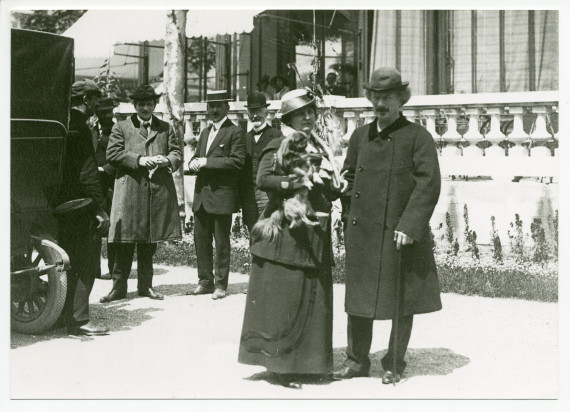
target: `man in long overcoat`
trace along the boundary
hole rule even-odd
[[[190,295],[212,294],[213,299],[225,298],[229,275],[230,251],[230,237],[232,214],[239,210],[239,176],[245,160],[245,136],[243,130],[231,122],[227,116],[230,100],[226,91],[209,91],[206,99],[208,116],[212,124],[201,132],[194,157],[190,161],[188,167],[191,174],[197,174],[193,204],[194,220],[194,236],[196,249],[199,284],[194,290],[186,292]],[[216,247],[216,267],[213,266],[213,258],[212,237]]]
[[[107,151],[107,162],[117,169],[111,211],[111,224],[108,241],[113,244],[115,254],[112,273],[113,285],[111,292],[100,300],[102,303],[125,298],[127,290],[127,282],[131,269],[135,246],[137,250],[138,295],[163,300],[163,296],[152,288],[153,268],[153,258],[158,242],[181,239],[181,228],[176,193],[172,173],[180,167],[182,160],[182,153],[172,126],[154,116],[153,112],[159,97],[151,86],[143,85],[137,88],[132,98],[137,113],[113,127],[109,140]]]
[[[393,327],[386,356],[381,360],[384,369],[383,384],[398,381],[406,365],[404,357],[411,334],[413,315],[441,310],[440,293],[429,228],[429,222],[440,194],[440,171],[435,143],[429,132],[420,125],[409,122],[400,112],[400,107],[409,100],[411,93],[408,88],[408,82],[402,82],[400,73],[395,68],[380,68],[373,72],[370,82],[364,85],[366,96],[374,106],[376,118],[373,122],[356,129],[350,139],[344,167],[349,186],[344,206],[346,245],[346,285],[345,308],[348,315],[348,333],[347,360],[344,368],[332,374],[335,379],[346,379],[358,376],[368,376],[370,367],[369,355],[372,337],[373,320],[398,319],[397,349],[393,345],[395,332]],[[396,296],[396,280],[401,276],[400,296]],[[399,298],[399,313],[395,313],[395,300]],[[395,348],[397,371],[393,367]],[[401,252],[401,272],[398,256]]]

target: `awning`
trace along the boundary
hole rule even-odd
[[[117,43],[132,43],[164,39],[166,27],[166,10],[89,10],[62,35],[75,39],[75,56],[82,58],[108,57],[112,52],[112,46]],[[210,37],[220,34],[227,34],[249,32],[253,29],[253,18],[263,10],[189,10],[187,14],[186,37],[203,36]]]

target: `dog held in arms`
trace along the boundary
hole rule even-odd
[[[269,217],[261,218],[254,226],[252,230],[252,238],[256,240],[263,240],[269,242],[274,242],[282,228],[286,225],[291,229],[305,225],[310,226],[319,225],[319,215],[326,216],[328,214],[314,211],[309,200],[309,192],[314,184],[323,184],[323,179],[331,179],[331,174],[321,166],[323,155],[317,152],[309,143],[309,137],[304,133],[299,131],[290,135],[283,140],[275,155],[276,166],[280,167],[284,174],[296,178],[298,182],[302,183],[301,187],[295,191],[292,197],[285,198],[273,197],[272,201],[281,203],[274,206],[274,210]]]

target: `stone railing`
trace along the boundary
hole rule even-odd
[[[515,176],[558,177],[558,91],[546,92],[534,92],[413,96],[402,109],[404,115],[411,121],[422,124],[432,134],[439,150],[442,175],[481,176],[510,179]],[[371,103],[366,98],[346,98],[326,95],[325,105],[331,109],[332,119],[329,126],[338,141],[346,143],[356,128],[373,120],[375,116]],[[206,103],[185,103],[186,139],[196,138],[200,130],[207,126]],[[229,117],[235,123],[247,128],[247,118],[245,102],[231,102]],[[280,107],[280,101],[269,101],[269,119],[273,120]],[[118,118],[134,112],[131,104],[121,104],[117,112]],[[158,105],[156,114],[162,118],[162,105]]]

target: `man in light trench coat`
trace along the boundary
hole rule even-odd
[[[125,298],[127,291],[127,282],[131,269],[135,247],[137,252],[138,295],[154,299],[163,300],[163,295],[155,291],[152,286],[153,270],[153,258],[158,242],[181,239],[181,228],[176,193],[172,173],[180,167],[182,160],[182,152],[172,126],[152,115],[159,97],[150,85],[140,85],[132,97],[137,113],[129,118],[114,125],[109,140],[107,151],[107,160],[116,170],[108,241],[114,245],[114,259],[112,271],[113,286],[109,294],[99,300],[103,303]]]
[[[402,252],[400,299],[398,318],[399,323],[396,355],[397,371],[393,371],[394,339],[394,327],[391,334],[387,354],[380,360],[385,371],[381,381],[386,384],[398,381],[406,365],[404,358],[410,338],[414,314],[433,312],[441,309],[440,293],[429,227],[429,222],[440,194],[440,171],[435,143],[430,133],[420,125],[410,122],[399,112],[411,95],[407,82],[402,82],[400,73],[394,68],[384,67],[373,71],[370,82],[363,85],[367,97],[374,107],[377,118],[371,123],[357,128],[351,136],[343,169],[350,185],[343,203],[345,222],[346,262],[346,285],[345,310],[348,315],[348,334],[347,357],[344,368],[333,373],[334,379],[368,376],[370,368],[369,356],[372,338],[373,320],[395,319],[396,280],[398,275],[398,252]]]

